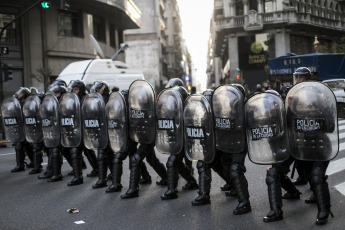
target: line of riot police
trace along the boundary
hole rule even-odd
[[[42,102],[35,95],[27,97],[22,110],[16,98],[7,99],[1,107],[5,124],[14,123],[5,127],[7,139],[14,143],[20,143],[26,140],[36,146],[43,140],[51,155],[53,172],[50,181],[61,181],[61,147],[68,150],[75,178],[67,185],[75,185],[83,183],[82,170],[82,151],[94,153],[93,157],[87,159],[91,162],[98,162],[94,166],[99,178],[93,188],[107,187],[107,179],[111,179],[112,183],[106,192],[121,192],[122,161],[129,155],[130,177],[129,188],[121,198],[127,199],[139,196],[140,173],[146,178],[150,177],[143,162],[145,158],[162,179],[156,183],[168,187],[167,191],[161,196],[162,200],[177,198],[178,173],[187,181],[184,190],[198,189],[199,196],[192,202],[193,206],[210,204],[211,177],[211,168],[227,183],[222,188],[228,196],[237,196],[238,204],[232,213],[239,215],[251,212],[245,162],[247,152],[252,163],[273,165],[268,171],[266,181],[271,212],[263,219],[265,223],[283,219],[281,187],[287,191],[285,198],[300,199],[300,193],[287,176],[291,164],[295,159],[306,162],[308,179],[315,195],[318,206],[317,224],[325,224],[330,213],[330,199],[325,173],[328,162],[338,154],[338,138],[336,102],[332,91],[326,86],[317,82],[308,82],[297,84],[288,92],[285,105],[279,94],[272,90],[256,94],[246,100],[244,88],[237,84],[220,86],[214,90],[207,90],[202,94],[188,95],[181,80],[172,78],[156,100],[152,86],[144,80],[135,80],[127,91],[109,93],[109,86],[104,82],[95,82],[89,94],[80,96],[77,91],[81,89],[75,82],[71,82],[69,92],[56,94],[54,90],[64,88],[58,85],[49,90]],[[199,186],[192,174],[192,168],[182,161],[186,155],[189,160],[196,161],[199,175]],[[154,147],[161,153],[170,155],[165,167],[157,158]],[[34,162],[40,162],[41,158],[34,147]],[[111,170],[111,175],[107,177],[107,168]]]

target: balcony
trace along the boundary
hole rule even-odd
[[[257,13],[253,11],[249,11],[248,15],[231,17],[217,16],[215,19],[215,27],[216,31],[220,31],[226,29],[242,29],[246,31],[259,30],[263,29],[264,25],[295,24],[305,24],[311,26],[333,29],[334,30],[345,31],[345,22],[344,17],[339,17],[336,20],[337,17],[326,18],[310,14],[311,13],[298,13],[294,11],[280,11],[269,13]]]
[[[215,0],[214,3],[214,10],[221,9],[223,9],[223,0]]]

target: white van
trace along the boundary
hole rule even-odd
[[[327,85],[331,88],[333,92],[336,97],[337,103],[338,117],[345,118],[345,79],[328,79],[330,80],[325,80],[321,82]]]
[[[92,60],[78,61],[70,64],[59,74],[58,79],[62,79],[68,84],[72,80],[83,80],[88,88],[96,81],[104,81],[108,83],[111,89],[115,86],[121,90],[128,89],[130,85],[134,80],[141,79],[145,79],[142,71],[138,70],[128,69],[126,64],[122,62],[118,61],[114,61],[111,59],[94,59]]]

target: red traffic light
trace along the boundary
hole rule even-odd
[[[236,78],[238,80],[240,80],[240,75],[237,75]]]

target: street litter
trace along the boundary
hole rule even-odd
[[[78,224],[84,224],[85,222],[81,220],[80,221],[76,221],[73,223]]]
[[[68,209],[67,212],[70,213],[79,213],[79,210],[76,208],[70,208],[72,209]]]

